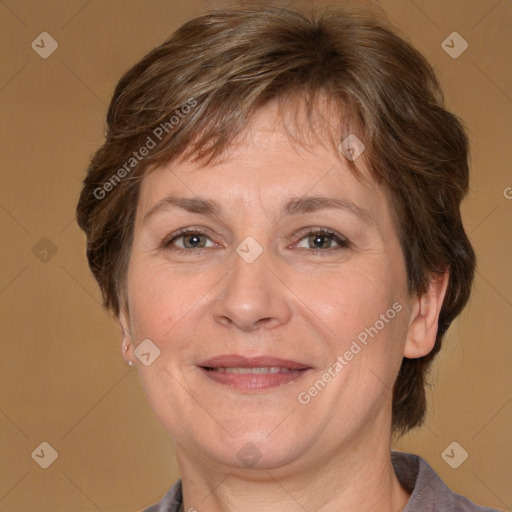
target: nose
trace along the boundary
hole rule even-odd
[[[254,331],[262,328],[271,329],[285,324],[290,320],[292,311],[290,301],[290,292],[278,276],[278,272],[272,263],[271,258],[264,252],[253,262],[249,263],[236,253],[233,256],[234,262],[231,270],[224,279],[213,307],[215,321],[226,327],[234,327],[247,332]]]

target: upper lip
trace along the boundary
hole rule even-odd
[[[200,363],[198,366],[205,368],[225,368],[244,367],[248,368],[273,367],[287,368],[293,370],[301,370],[310,368],[310,366],[299,362],[268,356],[247,357],[234,354],[229,354],[227,355],[222,355],[211,358]]]

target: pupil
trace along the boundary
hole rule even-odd
[[[310,237],[310,242],[317,248],[329,248],[329,237],[326,236],[321,234],[317,234],[317,235]]]
[[[193,248],[200,246],[202,246],[201,241],[200,235],[196,234],[192,234],[194,235],[190,235],[184,239],[184,244],[186,247]]]

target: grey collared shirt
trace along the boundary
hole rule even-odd
[[[393,451],[391,457],[394,470],[401,484],[411,495],[404,512],[496,512],[496,509],[478,506],[465,497],[455,493],[448,488],[425,460],[418,456],[406,453]],[[182,504],[182,491],[181,480],[178,480],[162,499],[159,503],[149,507],[143,512],[179,512]]]

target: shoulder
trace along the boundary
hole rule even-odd
[[[395,472],[400,482],[407,491],[412,494],[404,512],[497,512],[497,509],[479,506],[474,503],[467,498],[450,490],[426,461],[417,455],[392,451],[392,461]]]
[[[182,501],[182,491],[181,480],[178,480],[158,503],[147,508],[142,512],[179,512]]]

